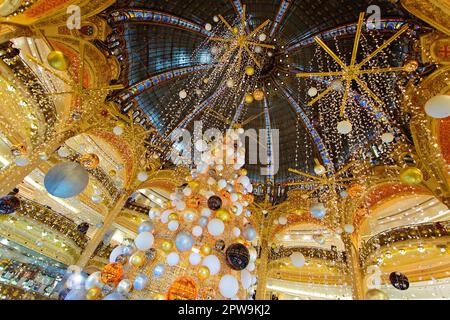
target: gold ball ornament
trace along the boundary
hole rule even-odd
[[[161,247],[162,250],[167,253],[171,251],[173,247],[173,243],[170,241],[166,240],[162,242]]]
[[[88,290],[86,294],[86,299],[89,300],[98,300],[100,299],[102,294],[102,290],[101,289],[97,287],[93,287]]]
[[[79,161],[81,165],[88,169],[93,169],[97,168],[100,162],[100,161],[99,157],[95,154],[91,153],[87,154],[86,154],[80,157]]]
[[[199,188],[200,184],[198,181],[194,180],[189,182],[188,183],[189,188],[195,191]]]
[[[59,71],[65,71],[69,68],[70,62],[70,61],[66,55],[60,51],[52,51],[47,55],[47,60],[50,66],[55,69]]]
[[[116,176],[117,174],[116,170],[113,169],[109,171],[109,175],[112,177]]]
[[[139,251],[135,253],[130,257],[130,265],[131,263],[134,267],[139,268],[143,266],[145,262],[145,253],[141,251]]]
[[[162,294],[159,293],[154,295],[154,300],[166,300],[165,296]]]
[[[389,298],[386,293],[378,289],[372,289],[368,291],[367,290],[365,297],[366,300],[389,300]]]
[[[248,171],[245,169],[240,169],[239,172],[240,175],[244,176],[248,174]]]
[[[253,76],[255,72],[255,69],[254,68],[249,66],[250,67],[246,67],[245,71],[246,75],[251,76]]]
[[[238,27],[234,27],[232,30],[233,34],[236,35],[239,33],[239,28]]]
[[[212,250],[212,248],[208,245],[207,244],[203,245],[200,249],[200,252],[204,255],[206,256],[211,254]]]
[[[253,95],[249,94],[248,93],[245,97],[245,101],[248,105],[249,104],[253,103],[254,99]]]
[[[405,65],[405,68],[407,72],[413,72],[417,70],[419,66],[419,63],[415,60],[410,60],[412,61],[408,61]]]
[[[210,272],[209,268],[205,266],[201,266],[198,271],[197,274],[198,278],[202,281],[206,280],[210,276]]]
[[[415,167],[407,167],[402,170],[399,177],[401,181],[402,182],[406,184],[412,185],[416,185],[421,183],[423,180],[423,174],[421,170]]]
[[[228,211],[222,208],[220,208],[220,209],[216,211],[216,217],[224,222],[226,222],[230,220],[230,215]]]
[[[264,98],[264,92],[260,89],[256,89],[253,94],[254,99],[257,101],[262,101]]]
[[[170,215],[169,213],[168,220],[171,221],[178,220],[178,218],[179,218],[177,213],[171,213]]]

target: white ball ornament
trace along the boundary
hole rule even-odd
[[[137,178],[139,181],[144,182],[148,179],[148,174],[145,172],[139,172]]]
[[[219,260],[217,256],[213,255],[209,255],[203,259],[202,265],[208,267],[208,268],[210,271],[210,275],[214,275],[218,274],[221,268],[220,260]]]
[[[248,271],[253,272],[255,270],[256,266],[254,262],[250,262],[246,268]]]
[[[212,25],[208,23],[205,25],[205,30],[210,31],[212,30]]]
[[[442,119],[447,117],[450,116],[450,95],[439,95],[434,97],[427,101],[425,105],[425,111],[427,115],[433,118]]]
[[[29,161],[28,157],[24,156],[20,156],[15,159],[15,164],[20,167],[24,167],[28,165],[30,161]]]
[[[200,237],[202,235],[203,231],[203,229],[199,226],[195,226],[192,230],[192,234],[196,237]]]
[[[263,33],[261,33],[258,38],[260,42],[261,41],[262,42],[266,41],[267,37],[267,35]]]
[[[179,226],[179,222],[175,220],[173,220],[169,222],[168,225],[168,229],[171,231],[175,231],[177,230]]]
[[[227,87],[229,88],[233,88],[235,84],[234,80],[232,79],[228,79],[226,82]]]
[[[255,262],[257,258],[257,252],[255,248],[251,246],[251,247],[248,248],[250,259],[251,262]]]
[[[209,222],[207,227],[208,231],[211,235],[216,237],[221,235],[223,233],[225,226],[222,220],[216,218],[214,219],[213,219]]]
[[[166,260],[166,261],[169,266],[173,266],[177,265],[180,259],[180,258],[179,254],[175,252],[171,252],[171,253],[167,255]]]
[[[179,92],[179,96],[182,100],[183,99],[187,98],[187,94],[186,90],[182,90]]]
[[[353,233],[354,231],[354,226],[351,224],[346,224],[344,227],[344,231],[349,234]]]
[[[244,289],[248,289],[251,285],[252,281],[252,276],[250,272],[244,269],[244,270],[241,271],[240,278],[242,286]]]
[[[288,221],[287,217],[286,216],[282,216],[278,218],[278,221],[280,225],[286,225]]]
[[[327,209],[323,203],[315,203],[317,204],[313,204],[310,209],[311,213],[315,218],[322,219],[326,214]]]
[[[214,16],[213,19],[213,21],[217,23],[218,21],[219,23],[219,17],[218,16]]]
[[[232,232],[234,237],[236,238],[240,236],[241,234],[241,230],[237,227],[233,227]]]
[[[189,263],[194,266],[200,264],[202,258],[200,254],[195,252],[192,252],[189,257]]]
[[[124,131],[123,127],[119,126],[115,126],[113,129],[113,131],[114,135],[118,136],[122,135]]]
[[[69,156],[70,154],[66,147],[62,147],[60,148],[59,148],[57,152],[58,154],[61,158],[65,158]]]
[[[382,141],[385,143],[391,143],[394,139],[394,135],[391,133],[384,133],[381,137]]]
[[[340,134],[349,134],[352,130],[352,124],[347,120],[343,120],[338,123],[337,129]]]
[[[254,52],[259,54],[262,53],[263,50],[261,46],[256,46],[254,50],[256,51]]]
[[[154,241],[154,237],[152,233],[148,232],[142,232],[135,238],[134,242],[136,246],[136,248],[142,251],[145,251],[149,249],[153,246]]]
[[[290,258],[291,262],[295,267],[299,268],[304,266],[305,264],[305,258],[302,253],[298,252],[295,252],[291,254]]]
[[[208,147],[207,143],[203,140],[198,140],[197,142],[196,140],[195,146],[198,151],[203,152],[207,150],[208,148]]]
[[[311,97],[315,97],[318,93],[318,92],[317,88],[313,87],[308,90],[308,95]]]
[[[230,275],[224,275],[221,279],[219,283],[219,290],[221,294],[223,297],[231,299],[231,298],[235,297],[239,290],[239,284],[237,280],[234,276]]]
[[[217,182],[219,183],[217,183],[219,188],[222,189],[226,187],[227,185],[227,181],[223,179],[222,179]]]
[[[201,216],[208,217],[211,215],[211,210],[208,208],[203,208],[201,211]]]

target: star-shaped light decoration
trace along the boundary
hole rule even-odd
[[[105,96],[115,90],[123,89],[124,85],[112,85],[95,88],[84,88],[84,76],[85,54],[85,43],[80,42],[79,52],[80,58],[80,64],[78,74],[78,82],[73,76],[68,73],[70,79],[68,80],[61,76],[56,72],[42,63],[34,57],[30,55],[26,57],[52,75],[64,82],[67,86],[71,87],[71,91],[57,92],[48,93],[49,96],[72,95],[78,99],[79,105],[83,106],[83,101],[87,100],[88,104],[95,105],[96,103],[103,102]],[[46,36],[38,29],[36,29],[37,33],[41,36],[45,43],[50,48],[52,52],[56,52]]]
[[[290,168],[289,167],[288,171],[302,176],[309,179],[305,181],[288,183],[288,186],[312,186],[312,188],[305,194],[305,198],[317,191],[327,188],[327,190],[335,190],[340,187],[346,189],[348,185],[356,182],[362,179],[361,178],[347,177],[348,171],[355,163],[354,161],[350,162],[338,171],[332,174],[329,173],[327,174],[325,167],[323,167],[317,159],[314,159],[316,163],[314,170],[317,175],[314,175],[294,169]]]
[[[230,37],[225,38],[223,37],[214,37],[208,38],[212,41],[221,42],[230,44],[229,48],[223,57],[229,58],[237,51],[237,69],[240,69],[243,54],[244,50],[260,69],[262,66],[261,62],[257,59],[250,48],[259,46],[260,48],[275,49],[275,46],[262,43],[262,41],[257,41],[253,39],[260,31],[270,23],[269,19],[264,22],[252,31],[247,30],[246,25],[247,21],[246,14],[246,6],[243,4],[243,14],[242,12],[240,27],[232,27],[222,15],[218,17],[231,33]]]
[[[315,41],[336,61],[341,68],[341,71],[298,73],[296,77],[340,77],[339,79],[345,87],[344,96],[341,105],[340,116],[344,118],[345,110],[349,96],[352,81],[355,81],[378,105],[383,106],[384,102],[372,91],[360,76],[367,74],[378,74],[392,72],[414,72],[417,68],[419,64],[415,61],[410,61],[401,67],[390,67],[367,69],[363,69],[364,65],[370,61],[410,28],[407,23],[395,34],[359,63],[356,62],[362,31],[364,21],[365,13],[360,13],[350,65],[346,65],[337,54],[332,51],[319,37],[315,37]],[[311,106],[324,97],[334,89],[335,85],[333,84],[307,104]]]

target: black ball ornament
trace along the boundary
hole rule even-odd
[[[247,247],[240,243],[237,243],[230,245],[227,249],[225,254],[226,258],[227,265],[234,270],[240,271],[241,270],[245,269],[249,263],[250,259],[250,255],[248,250]]]
[[[403,274],[399,272],[392,272],[389,277],[391,283],[396,289],[401,290],[407,290],[409,287],[409,281],[407,277]]]
[[[215,249],[221,251],[225,248],[225,241],[220,239],[221,240],[217,240],[215,243]]]
[[[222,204],[222,201],[220,197],[216,196],[212,196],[208,198],[208,206],[210,210],[216,211],[221,208]]]
[[[18,198],[14,195],[8,195],[1,198],[0,199],[0,214],[11,214],[18,210],[20,208],[21,204],[20,199]]]
[[[89,223],[85,222],[80,223],[77,227],[77,230],[81,233],[86,234],[89,228]]]

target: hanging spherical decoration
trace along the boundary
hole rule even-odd
[[[121,279],[123,274],[123,267],[121,264],[117,263],[110,263],[103,268],[101,272],[101,280],[104,284],[108,284],[117,285]]]
[[[212,196],[208,198],[208,208],[212,210],[216,211],[220,209],[222,205],[222,200],[220,197],[216,196]]]
[[[254,100],[258,101],[262,101],[264,98],[264,92],[260,89],[256,89],[253,93]]]
[[[144,290],[146,287],[149,281],[148,277],[145,274],[141,273],[134,278],[133,285],[134,290]]]
[[[148,174],[144,171],[140,172],[139,172],[137,176],[137,179],[142,182],[145,182],[148,178]]]
[[[215,218],[210,221],[207,226],[207,229],[210,234],[215,237],[219,236],[224,232],[225,226],[222,220]]]
[[[292,263],[295,267],[299,268],[304,266],[305,264],[305,258],[302,253],[298,252],[295,252],[290,255],[291,264]]]
[[[71,198],[83,192],[89,183],[89,176],[87,172],[80,164],[71,162],[64,162],[56,165],[49,170],[45,176],[44,181],[44,185],[47,191],[52,195],[61,198]]]
[[[126,295],[132,290],[133,286],[132,287],[132,282],[128,279],[122,279],[118,284],[116,289],[119,294]]]
[[[214,246],[216,250],[221,251],[225,248],[225,241],[221,239],[216,241]]]
[[[326,173],[326,169],[323,165],[319,164],[317,164],[314,166],[314,170],[315,174],[321,176],[319,175],[324,175]]]
[[[86,295],[86,299],[89,300],[98,300],[100,299],[102,295],[102,291],[101,289],[97,287],[94,287],[87,290]]]
[[[149,249],[153,246],[154,241],[154,237],[152,233],[150,232],[142,232],[135,238],[134,242],[136,246],[139,250],[145,251]]]
[[[125,125],[122,122],[118,121],[113,129],[113,133],[117,136],[119,136],[123,134]]]
[[[246,67],[245,71],[246,75],[251,76],[253,76],[255,73],[255,69],[253,67],[249,66],[247,67]]]
[[[59,71],[65,71],[69,68],[70,62],[70,61],[66,55],[60,51],[52,51],[48,54],[47,58],[48,64],[53,68]]]
[[[201,281],[203,281],[209,278],[210,274],[210,273],[209,269],[205,266],[202,266],[198,269],[197,276]]]
[[[230,213],[226,210],[222,208],[221,208],[216,211],[216,217],[224,222],[228,222],[230,219]]]
[[[261,33],[258,38],[259,40],[259,41],[263,42],[267,40],[267,35],[263,33]]]
[[[202,265],[208,267],[211,275],[214,275],[218,274],[221,268],[220,260],[214,255],[209,255],[205,257],[202,262]]]
[[[403,169],[402,169],[399,177],[401,182],[411,185],[416,185],[422,183],[423,179],[423,175],[422,171],[418,168],[414,167],[407,167]]]
[[[178,233],[175,239],[175,245],[177,249],[181,252],[190,251],[194,243],[194,240],[191,234],[185,231]]]
[[[161,248],[165,253],[166,251],[166,253],[171,251],[173,247],[173,242],[172,242],[169,240],[164,240],[161,244]]]
[[[349,134],[352,130],[352,124],[347,120],[343,120],[338,123],[337,129],[340,134]]]
[[[253,241],[256,237],[257,234],[255,228],[249,224],[244,227],[243,233],[242,233],[244,238],[249,241]]]
[[[205,30],[207,31],[211,31],[212,29],[212,25],[210,23],[206,23],[208,24],[205,24]]]
[[[135,268],[139,268],[143,266],[145,262],[145,253],[142,251],[136,251],[130,258],[130,264],[134,266]]]
[[[245,103],[248,104],[249,104],[253,103],[254,99],[253,95],[251,94],[246,94],[245,97]]]
[[[384,292],[378,289],[371,289],[366,292],[365,297],[366,300],[389,300],[389,299],[388,295]]]
[[[318,93],[318,92],[317,88],[313,87],[311,87],[308,91],[308,95],[311,97],[315,97]]]
[[[167,300],[197,300],[197,286],[194,279],[185,276],[177,279],[173,282],[168,291],[167,296]]]
[[[166,261],[169,266],[174,266],[178,264],[180,260],[180,256],[176,252],[172,252],[168,255],[167,256]]]
[[[219,290],[222,296],[230,299],[235,297],[239,290],[239,285],[238,281],[234,276],[230,275],[224,275],[221,279],[219,283]]]
[[[388,132],[389,133],[385,133],[381,136],[381,140],[385,143],[391,143],[394,139],[394,135],[392,133]]]
[[[91,154],[86,154],[80,157],[79,161],[81,165],[87,169],[93,169],[97,168],[100,162],[100,160],[98,156],[96,154],[90,153]]]
[[[147,232],[152,232],[154,229],[154,225],[152,221],[143,221],[138,227],[138,233]]]
[[[163,264],[157,264],[153,269],[153,275],[156,279],[157,278],[161,277],[164,273],[165,272],[165,268]]]
[[[401,290],[407,290],[409,287],[409,281],[406,275],[403,274],[399,272],[392,272],[389,277],[389,279],[391,283],[396,289]]]
[[[201,245],[200,251],[203,255],[207,256],[208,255],[212,252],[212,248],[209,245],[205,244],[202,247]]]
[[[446,117],[450,116],[450,95],[437,95],[426,102],[425,107],[425,111],[427,115],[433,118],[440,119],[446,118]]]
[[[321,219],[326,215],[327,209],[323,203],[316,203],[312,205],[310,209],[312,216],[314,216],[316,218]]]
[[[77,230],[81,233],[86,234],[90,226],[89,223],[85,222],[83,222],[78,225],[77,226]]]
[[[351,224],[346,224],[344,227],[344,231],[349,234],[352,234],[354,231],[354,226]]]
[[[236,243],[229,246],[228,247],[225,253],[227,265],[234,270],[238,270],[239,271],[245,269],[249,263],[250,259],[250,255],[248,250],[247,247],[242,244],[238,243]]]
[[[12,214],[13,213],[19,209],[21,205],[21,202],[19,198],[18,198],[14,195],[7,195],[1,198],[0,199],[0,215],[8,214]]]
[[[183,99],[187,98],[187,91],[185,90],[181,90],[179,93],[179,94],[180,99]]]

